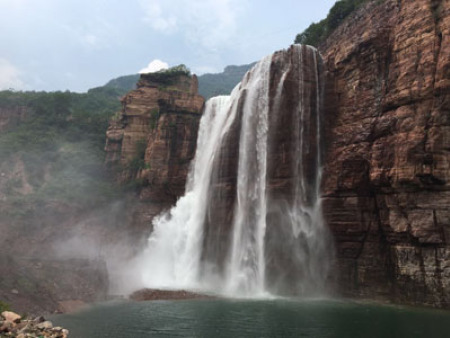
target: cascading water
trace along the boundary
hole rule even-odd
[[[230,97],[219,97],[208,100],[200,125],[196,155],[189,174],[186,193],[169,213],[154,220],[154,230],[142,258],[144,283],[147,287],[202,289],[238,296],[258,296],[266,293],[308,295],[323,291],[328,272],[331,255],[329,235],[323,221],[319,193],[321,176],[320,131],[322,84],[321,66],[317,51],[311,47],[295,45],[288,50],[279,52],[265,58],[246,74],[243,80],[233,91]]]

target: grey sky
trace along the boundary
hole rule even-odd
[[[293,41],[296,35],[310,24],[325,17],[335,0],[151,0],[0,0],[0,89],[11,88],[29,90],[62,90],[83,91],[102,84],[115,77],[136,73],[156,58],[173,66],[183,62],[195,73],[220,72],[226,65],[251,63],[277,50],[288,47]]]

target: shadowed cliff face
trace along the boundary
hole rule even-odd
[[[196,154],[189,173],[185,194],[170,211],[153,221],[154,230],[145,249],[134,265],[144,286],[154,288],[197,289],[208,290],[232,296],[258,297],[267,293],[310,296],[323,293],[329,269],[331,247],[327,230],[323,225],[319,195],[321,158],[320,153],[321,103],[323,83],[323,66],[317,50],[308,46],[294,45],[288,49],[266,56],[251,69],[229,97],[219,97],[208,100],[200,125]]]
[[[327,108],[327,149],[323,185],[325,215],[337,243],[337,272],[341,290],[351,295],[388,298],[396,301],[448,307],[450,303],[450,36],[450,2],[426,0],[387,0],[383,2],[373,1],[353,15],[338,28],[321,48],[329,73]]]
[[[322,138],[326,145],[323,155],[322,195],[325,219],[334,236],[336,247],[335,276],[339,292],[352,296],[389,299],[393,301],[449,307],[450,297],[450,117],[450,4],[448,0],[387,0],[370,2],[345,20],[320,48],[328,74],[325,91]],[[144,139],[144,165],[136,171],[124,170],[123,179],[142,178],[145,183],[141,193],[142,203],[133,223],[142,236],[142,227],[148,227],[152,218],[182,195],[189,162],[194,155],[199,116],[203,101],[183,80],[184,90],[171,88],[166,91],[151,81],[141,81],[140,87],[125,97],[122,115],[108,129],[108,160],[126,166],[133,162],[139,152],[137,145]],[[287,205],[293,203],[294,187],[289,169],[298,157],[298,149],[292,148],[287,131],[296,125],[288,111],[298,91],[295,83],[299,81],[286,75],[285,79],[277,78],[273,83],[282,83],[283,97],[279,114],[269,116],[270,126],[278,125],[269,135],[267,178],[268,202],[266,246],[273,246],[273,255],[267,258],[268,283],[271,288],[288,290],[294,284],[279,285],[276,275],[286,282],[301,277],[302,271],[292,269],[291,257],[274,244],[284,242],[291,247],[293,238],[274,231],[283,221]],[[239,144],[242,116],[237,116],[226,136],[219,156],[215,157],[213,183],[209,191],[210,208],[206,211],[202,261],[211,263],[212,269],[223,269],[227,248],[231,241],[232,213],[236,198]],[[310,183],[317,178],[316,158],[304,151],[300,159]],[[274,54],[271,78],[277,77],[280,58],[285,56]],[[270,102],[275,101],[279,87],[270,88]],[[317,125],[310,124],[310,137],[314,139]],[[237,105],[244,106],[247,98],[244,92]],[[316,98],[311,95],[309,104],[314,107]],[[284,195],[284,205],[276,199]],[[315,82],[307,79],[305,87]]]
[[[328,233],[321,228],[313,211],[317,198],[317,183],[319,178],[320,156],[318,132],[320,128],[323,78],[321,58],[314,49],[306,46],[293,46],[287,50],[274,53],[268,61],[270,66],[266,75],[268,83],[267,98],[263,95],[255,101],[260,103],[267,99],[268,118],[267,123],[267,148],[263,157],[267,165],[263,179],[258,176],[260,158],[257,133],[249,143],[257,148],[243,148],[243,144],[250,133],[245,127],[243,120],[249,109],[251,97],[247,90],[243,90],[236,104],[237,116],[223,140],[220,150],[216,155],[207,213],[205,220],[202,258],[208,268],[220,270],[225,268],[229,253],[229,247],[237,242],[241,246],[246,246],[246,238],[257,237],[257,223],[264,222],[264,263],[265,287],[269,292],[298,295],[323,289],[323,285],[317,285],[326,280],[329,252],[320,246],[327,242]],[[240,205],[245,211],[259,208],[247,200],[254,192],[249,188],[242,197],[239,189],[240,184],[251,186],[252,181],[264,180],[264,220],[256,220],[247,215],[242,222],[243,229],[239,236],[240,240],[236,241],[236,228],[238,224]],[[247,124],[251,125],[248,129],[257,129],[261,122],[254,117]],[[246,169],[251,174],[243,179],[244,154],[248,161]],[[251,70],[242,81],[252,76]],[[315,241],[315,236],[325,237]],[[247,258],[252,255],[241,254]]]
[[[120,180],[125,183],[135,180],[141,188],[140,195],[141,204],[137,206],[132,224],[136,229],[136,235],[145,240],[142,230],[148,231],[153,217],[174,204],[179,196],[183,195],[189,165],[195,153],[198,127],[204,100],[198,93],[198,83],[195,75],[191,77],[183,75],[171,76],[164,78],[160,75],[143,74],[138,84],[138,88],[128,93],[122,100],[123,108],[119,116],[111,122],[107,132],[106,150],[107,154],[106,162],[113,165],[120,165]]]

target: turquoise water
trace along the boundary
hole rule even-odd
[[[117,302],[97,305],[80,312],[68,315],[58,315],[51,318],[53,324],[63,326],[70,330],[70,338],[94,338],[109,337],[133,338],[142,337],[334,337],[344,338],[353,337],[392,337],[401,338],[424,337],[429,338],[450,337],[450,312],[368,304],[333,301],[286,301],[282,300],[258,301],[226,300],[187,300],[181,301]]]

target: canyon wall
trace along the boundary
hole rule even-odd
[[[387,0],[371,2],[350,16],[328,39],[320,48],[329,72],[326,108],[326,140],[328,140],[323,179],[324,208],[327,221],[335,237],[337,254],[335,275],[338,281],[338,289],[351,296],[389,299],[394,301],[446,307],[450,307],[450,0]]]
[[[319,48],[324,60],[323,66],[328,72],[325,90],[323,125],[325,146],[323,156],[324,167],[322,189],[324,216],[334,238],[336,255],[332,276],[338,293],[354,297],[375,298],[398,302],[450,307],[450,4],[450,0],[373,0],[348,17]],[[140,187],[140,205],[136,207],[133,223],[137,238],[146,239],[154,216],[173,205],[183,193],[190,161],[194,156],[199,120],[204,101],[197,93],[196,78],[181,76],[167,85],[148,74],[142,76],[137,89],[129,93],[123,100],[123,110],[111,124],[107,134],[107,163],[121,166],[120,179],[124,182],[136,181]],[[237,159],[240,119],[236,119],[215,162],[220,169],[210,190],[211,207],[207,212],[202,259],[207,260],[213,257],[218,266],[223,265],[233,215],[231,211],[235,202]],[[267,155],[273,159],[268,167],[269,189],[272,194],[292,189],[290,178],[285,175],[285,169],[295,156],[283,145],[285,134],[272,135],[274,142]],[[269,214],[267,244],[279,240],[271,231],[278,221]],[[284,100],[288,107],[294,86],[287,80],[282,89],[289,95]],[[270,123],[284,123],[290,129],[289,115],[280,120],[271,115]],[[289,266],[289,256],[284,256],[285,261],[268,267],[275,271],[282,265]],[[271,88],[271,101],[275,98],[277,88]],[[272,72],[276,71],[278,54],[274,59]],[[281,259],[281,251],[275,256]]]
[[[128,93],[122,100],[123,109],[111,122],[107,132],[106,151],[106,163],[118,169],[120,181],[125,184],[135,183],[140,189],[139,196],[140,204],[136,206],[132,223],[132,227],[137,237],[144,240],[151,229],[151,220],[162,211],[171,207],[184,192],[185,184],[190,162],[195,155],[198,127],[205,99],[198,94],[198,84],[197,77],[184,74],[158,73],[142,74],[135,90]]]

